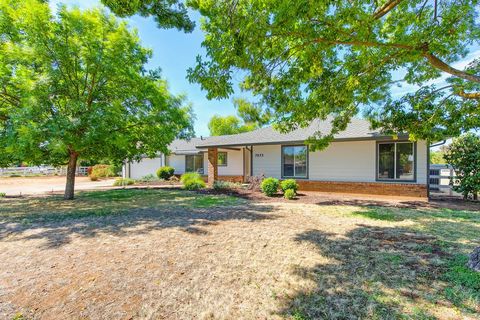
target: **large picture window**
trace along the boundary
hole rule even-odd
[[[378,170],[377,175],[378,180],[390,180],[413,181],[415,180],[415,156],[414,143],[410,142],[390,142],[386,143],[379,143],[377,155]]]
[[[288,178],[307,178],[308,168],[308,150],[307,146],[282,146],[282,176]]]
[[[185,172],[196,172],[200,174],[204,174],[204,156],[202,155],[187,155],[185,156],[186,162]]]

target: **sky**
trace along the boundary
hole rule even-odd
[[[168,80],[170,91],[174,94],[185,94],[188,102],[192,104],[196,119],[194,127],[196,136],[209,136],[207,124],[210,118],[216,114],[223,116],[235,114],[232,97],[248,97],[247,93],[243,93],[237,88],[235,93],[230,99],[220,100],[207,100],[206,92],[201,90],[200,85],[196,83],[190,83],[186,78],[188,67],[194,67],[196,55],[206,52],[201,46],[203,34],[199,27],[199,14],[191,11],[190,16],[198,24],[192,33],[184,33],[175,29],[159,29],[153,18],[147,18],[136,16],[126,19],[130,27],[136,28],[143,46],[153,50],[153,56],[146,67],[150,69],[161,68],[163,77]],[[96,0],[50,0],[50,6],[54,11],[60,2],[69,6],[76,6],[83,9],[99,6],[100,2]],[[454,64],[453,67],[462,69],[474,58],[480,56],[480,47],[474,47],[468,56]],[[404,85],[400,87],[391,87],[393,97],[399,97],[418,88],[412,85]],[[434,81],[437,85],[442,85],[447,77],[446,73],[444,76]]]

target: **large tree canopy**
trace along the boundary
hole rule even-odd
[[[27,161],[31,163],[60,165],[68,163],[66,198],[73,198],[75,165],[79,157],[86,160],[105,159],[139,159],[142,154],[153,156],[159,151],[166,153],[168,144],[178,136],[190,136],[192,131],[190,108],[183,106],[184,98],[170,95],[166,82],[160,78],[158,70],[147,72],[144,67],[152,52],[142,47],[136,33],[129,30],[126,24],[117,20],[100,9],[84,11],[60,7],[57,16],[51,15],[48,5],[34,0],[0,0],[0,166],[20,161]]]
[[[218,115],[214,115],[209,121],[208,126],[211,136],[229,135],[234,134],[251,131],[257,128],[252,125],[247,124],[243,124],[241,120],[237,117],[233,115],[223,117]]]
[[[203,45],[206,49],[206,56],[197,56],[197,65],[189,70],[189,79],[199,83],[208,93],[208,98],[225,98],[233,93],[234,77],[243,76],[241,87],[259,97],[262,104],[273,111],[275,123],[284,131],[309,124],[312,119],[333,116],[333,133],[345,128],[350,119],[360,111],[367,109],[374,125],[392,134],[408,131],[413,138],[436,139],[480,127],[480,64],[478,58],[465,68],[455,68],[453,63],[466,56],[470,47],[480,42],[480,28],[477,22],[478,0],[425,0],[339,1],[238,0],[231,1],[189,0],[189,5],[198,10],[204,17],[202,28],[206,34]],[[391,87],[398,84],[413,85],[421,89],[396,99],[391,94]],[[447,85],[436,86],[432,81],[440,78],[443,73],[449,76]],[[331,135],[315,136],[326,143],[332,136]],[[326,145],[318,142],[317,147]]]
[[[101,0],[102,3],[107,6],[116,14],[121,17],[130,16],[137,14],[144,16],[153,16],[157,24],[161,28],[176,28],[188,32],[193,31],[195,24],[189,17],[185,6],[182,1],[176,0]]]
[[[237,116],[232,115],[223,117],[215,114],[209,121],[208,126],[211,136],[228,135],[251,131],[261,127],[269,123],[271,116],[268,112],[264,112],[261,107],[257,106],[246,100],[241,98],[237,98],[232,101],[237,111]]]

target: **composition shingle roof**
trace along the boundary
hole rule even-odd
[[[196,148],[196,145],[203,141],[202,139],[207,139],[205,138],[192,138],[189,140],[179,139],[172,141],[173,142],[169,145],[169,149],[172,153],[179,154],[194,154],[199,152],[201,151]]]
[[[249,132],[231,135],[209,137],[202,140],[197,140],[195,147],[202,148],[212,146],[236,146],[275,143],[302,142],[306,140],[317,132],[328,134],[332,126],[329,120],[314,120],[308,127],[300,128],[288,133],[281,133],[272,127],[268,127],[262,128]],[[384,136],[376,131],[371,130],[370,124],[367,120],[354,118],[344,131],[340,132],[334,136],[334,140],[357,139],[372,139]]]

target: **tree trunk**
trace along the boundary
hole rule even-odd
[[[478,191],[474,191],[473,195],[473,199],[476,200],[478,200]]]
[[[67,169],[66,184],[64,196],[65,201],[66,200],[73,200],[74,198],[74,193],[75,177],[77,161],[78,157],[78,153],[71,151],[69,156],[69,160]]]

